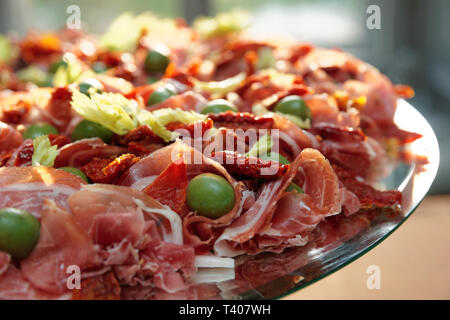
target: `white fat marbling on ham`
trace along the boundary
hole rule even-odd
[[[84,181],[78,177],[74,175],[64,171],[46,167],[5,167],[0,169],[0,191],[1,195],[0,202],[0,207],[13,207],[27,211],[39,218],[41,213],[44,199],[50,199],[56,202],[60,206],[67,208],[66,200],[72,194],[79,190]]]
[[[168,207],[169,206],[162,205],[162,208],[151,208],[146,206],[142,201],[138,199],[133,199],[138,206],[142,210],[147,213],[155,213],[160,215],[167,219],[170,223],[171,229],[170,233],[163,229],[163,237],[164,241],[177,244],[183,244],[183,239],[182,224],[180,216],[175,212]]]
[[[11,262],[11,257],[8,253],[0,251],[0,277],[6,272],[9,266],[10,260]]]
[[[198,268],[234,268],[235,264],[234,259],[230,258],[216,257],[218,256],[210,255],[197,255],[195,258],[195,266]]]

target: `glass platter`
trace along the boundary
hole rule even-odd
[[[402,192],[403,198],[403,209],[380,209],[363,211],[348,217],[341,215],[336,216],[318,226],[319,237],[314,241],[303,247],[291,248],[279,254],[265,253],[254,256],[241,256],[236,259],[236,280],[216,284],[223,299],[269,299],[280,298],[303,288],[331,274],[357,259],[379,244],[397,229],[414,211],[426,195],[437,173],[439,162],[439,148],[437,139],[431,127],[423,116],[412,106],[404,100],[399,100],[394,120],[400,129],[419,133],[424,136],[408,146],[408,151],[411,156],[409,163],[400,162],[382,182],[386,189],[396,189]],[[427,156],[428,163],[424,162],[421,156]]]

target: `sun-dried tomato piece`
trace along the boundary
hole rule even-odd
[[[143,191],[151,197],[168,206],[177,213],[181,213],[186,201],[186,191],[188,183],[187,174],[187,166],[182,155],[173,162],[147,187]]]
[[[95,158],[87,164],[80,169],[88,176],[91,181],[98,183],[112,183],[118,178],[119,174],[127,169],[135,163],[141,159],[132,154],[123,154],[112,161],[108,159]]]
[[[31,165],[32,160],[32,156],[34,151],[33,141],[31,139],[27,139],[14,151],[13,151],[7,163],[8,166],[26,166]]]
[[[229,111],[217,114],[210,114],[209,117],[214,123],[214,127],[224,127],[234,129],[239,129],[237,128],[246,129],[250,128],[259,129],[270,129],[273,127],[274,121],[272,117],[268,116],[257,116],[253,114],[245,112],[241,113],[236,113]]]
[[[48,137],[51,145],[54,146],[56,145],[59,149],[60,148],[65,145],[71,143],[71,141],[68,137],[58,134],[48,134]]]
[[[314,134],[318,135],[323,139],[330,139],[337,142],[353,142],[364,141],[366,138],[366,136],[360,128],[343,127],[331,124],[324,123],[320,123],[312,128],[310,131]]]
[[[16,104],[2,107],[2,114],[1,121],[6,122],[4,123],[20,124],[22,121],[26,116],[31,108],[31,104],[28,102],[23,100],[19,100]]]
[[[129,152],[139,156],[141,156],[149,154],[151,151],[150,149],[143,145],[137,142],[136,142],[133,141],[128,144],[127,148]]]
[[[103,52],[98,53],[96,61],[102,62],[106,65],[110,67],[114,67],[122,63],[122,52],[103,51]]]
[[[185,124],[181,122],[175,122],[169,123],[166,127],[167,129],[171,131],[182,130],[187,130],[189,133],[190,137],[194,137],[195,132],[196,133],[201,134],[200,138],[201,136],[202,138],[205,132],[213,127],[213,121],[209,119],[208,119],[204,121],[199,121],[189,124]]]
[[[94,277],[88,279],[82,280],[80,284],[81,288],[74,290],[72,296],[72,300],[120,300],[120,294],[121,290],[120,285],[113,272],[110,272]]]
[[[369,185],[356,179],[356,178],[353,174],[339,166],[333,165],[335,171],[340,180],[348,190],[352,192],[358,197],[361,204],[362,208],[369,208],[374,206],[379,207],[385,207],[397,205],[400,205],[402,201],[402,193],[396,190],[383,191],[379,191],[375,189]]]
[[[6,163],[10,158],[12,154],[10,151],[2,151],[4,152],[0,152],[0,167],[4,166]]]
[[[289,164],[283,165],[276,161],[269,160],[265,160],[258,158],[250,158],[236,152],[226,151],[220,151],[211,153],[213,159],[214,159],[224,166],[230,174],[234,174],[240,177],[256,178],[273,179],[283,176],[288,171],[290,166]]]
[[[127,145],[132,141],[136,142],[155,143],[163,143],[163,140],[153,132],[149,126],[145,125],[142,125],[130,131],[127,134],[119,138],[118,143],[121,145]]]
[[[41,35],[35,33],[31,33],[19,44],[20,48],[20,54],[22,59],[29,64],[32,64],[33,62],[50,61],[62,53],[61,41],[57,35],[49,33]]]

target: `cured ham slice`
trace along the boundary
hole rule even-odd
[[[100,261],[93,243],[90,239],[87,234],[76,222],[73,216],[61,208],[54,202],[50,200],[44,200],[41,222],[41,231],[39,241],[29,256],[21,261],[21,270],[24,277],[28,280],[36,287],[47,292],[54,294],[62,294],[68,291],[67,282],[67,278],[71,273],[66,271],[68,267],[74,265],[79,267],[81,271],[100,266]]]
[[[10,265],[8,269],[0,279],[0,300],[47,300],[66,299],[70,299],[70,294],[56,295],[58,294],[52,294],[34,287],[27,279],[25,279],[21,271],[12,265]]]
[[[396,190],[378,191],[368,184],[355,177],[355,175],[339,166],[334,165],[334,169],[340,180],[347,190],[351,192],[357,196],[362,208],[370,208],[374,206],[379,207],[384,207],[400,205],[402,202],[402,193]]]
[[[71,90],[67,87],[61,87],[59,88],[44,88],[34,89],[28,92],[19,92],[4,96],[0,96],[0,119],[12,121],[11,117],[4,113],[6,109],[19,110],[20,119],[15,119],[13,123],[18,123],[26,125],[41,122],[48,123],[54,126],[61,132],[65,132],[73,118],[77,116],[75,112],[71,108],[70,102],[71,98]],[[21,105],[28,107],[20,109]]]
[[[145,242],[146,240],[144,236],[145,226],[145,220],[155,220],[160,222],[160,231],[165,241],[181,244],[183,243],[181,221],[178,215],[169,208],[162,205],[158,202],[139,191],[131,188],[111,185],[94,184],[85,186],[78,192],[73,194],[68,200],[71,211],[76,220],[97,244],[108,245],[121,242],[124,238],[136,246]]]
[[[312,117],[312,128],[322,124],[342,126],[354,128],[358,127],[360,122],[359,113],[356,109],[351,109],[345,112],[339,111],[338,107],[332,104],[329,100],[326,95],[312,95],[304,99],[308,107],[311,111]]]
[[[186,288],[195,271],[194,262],[195,253],[193,247],[183,245],[181,218],[175,212],[139,191],[128,187],[94,184],[85,187],[80,191],[72,195],[68,201],[74,218],[87,233],[94,243],[100,245],[104,264],[112,267],[118,279],[119,283],[134,286],[155,286],[168,292],[175,292]]]
[[[182,155],[173,162],[147,187],[143,191],[150,196],[173,209],[176,213],[181,213],[186,201],[186,191],[188,183],[187,174],[187,166]]]
[[[274,124],[273,129],[277,129],[280,130],[279,136],[280,140],[280,145],[279,149],[282,150],[287,147],[288,151],[292,156],[294,158],[298,156],[303,149],[308,148],[318,148],[319,144],[315,137],[311,134],[306,131],[301,129],[296,125],[292,122],[285,118],[277,114],[273,114]]]
[[[360,129],[356,129],[349,127],[344,127],[323,123],[314,127],[312,131],[320,135],[323,139],[321,143],[320,150],[330,161],[343,167],[355,174],[362,177],[366,177],[369,171],[373,171],[375,166],[384,159],[384,151],[380,148],[375,149],[378,142],[372,140],[370,144],[367,138]],[[378,155],[374,150],[381,149]],[[379,156],[377,160],[375,156]]]
[[[40,217],[45,197],[52,200],[62,207],[67,207],[66,202],[67,198],[73,193],[80,189],[81,185],[86,184],[82,179],[70,173],[52,168],[44,167],[4,167],[0,169],[0,207],[13,207],[25,210],[29,212],[38,218]]]
[[[301,246],[307,243],[304,233],[313,230],[317,224],[327,216],[340,213],[341,207],[338,179],[327,160],[315,149],[304,149],[292,164],[289,172],[283,177],[273,182],[264,185],[256,202],[252,207],[230,225],[219,238],[215,244],[214,248],[217,254],[223,256],[234,256],[245,252],[256,253],[262,250],[272,251],[279,251],[289,246]],[[303,183],[302,187],[306,194],[300,194],[296,192],[283,193],[287,186],[297,174],[297,169],[301,174]]]
[[[305,194],[294,192],[286,193],[278,203],[277,208],[271,221],[270,227],[258,234],[262,236],[260,243],[264,250],[279,251],[290,246],[300,246],[306,244],[308,240],[308,233],[312,231],[325,217],[338,214],[341,209],[341,197],[338,179],[333,169],[327,160],[317,150],[309,149],[305,149],[301,154],[301,159],[299,165],[299,170],[303,183],[301,186]],[[265,249],[265,236],[272,240],[281,240],[279,244],[274,246],[276,242],[270,241],[266,244],[270,247]]]
[[[235,205],[231,210],[220,218],[216,219],[212,219],[198,215],[193,212],[187,212],[183,219],[184,238],[186,243],[191,245],[196,248],[197,252],[206,252],[210,250],[222,227],[228,225],[242,211],[245,200],[250,197],[250,193],[243,193],[244,188],[243,184],[234,180],[223,166],[211,159],[206,157],[200,152],[179,141],[156,151],[141,160],[130,168],[128,172],[124,174],[119,182],[122,185],[127,185],[139,189],[143,189],[152,184],[164,170],[172,164],[172,159],[176,159],[182,154],[186,163],[186,172],[188,180],[201,173],[209,172],[221,175],[232,185],[235,191]]]
[[[13,149],[21,145],[22,141],[22,135],[16,130],[12,127],[6,124],[7,123],[0,122],[0,153],[8,151]]]
[[[83,139],[66,145],[59,150],[59,153],[55,160],[55,168],[67,166],[76,167],[81,167],[91,161],[93,157],[106,158],[114,157],[127,152],[127,149],[122,147],[105,144],[100,138],[92,138],[88,139]]]
[[[0,251],[0,277],[6,272],[9,266],[10,260],[11,262],[11,257],[8,253]]]

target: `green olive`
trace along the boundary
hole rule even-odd
[[[282,113],[296,116],[303,120],[311,119],[312,115],[310,110],[303,99],[299,96],[295,95],[291,95],[284,98],[279,101],[275,106],[274,110]]]
[[[27,128],[24,133],[23,135],[24,139],[33,139],[39,136],[51,134],[57,134],[59,133],[57,129],[51,125],[43,123],[37,123],[39,124],[34,124]]]
[[[72,133],[72,140],[75,141],[88,138],[93,138],[97,137],[101,139],[106,143],[110,143],[113,136],[113,132],[99,124],[85,119],[80,122],[76,127]]]
[[[176,92],[175,88],[171,85],[167,85],[165,86],[161,86],[156,89],[151,95],[147,102],[148,107],[149,106],[154,105],[162,102],[172,96],[176,94]]]
[[[85,80],[79,84],[79,91],[89,96],[90,96],[91,93],[101,93],[103,88],[103,86],[98,80],[91,78]]]
[[[303,189],[298,186],[298,185],[294,183],[290,183],[288,187],[287,187],[285,191],[287,192],[296,191],[300,193],[304,193]]]
[[[99,61],[97,62],[96,62],[91,66],[92,70],[96,73],[102,73],[108,70],[108,67],[103,62]]]
[[[277,161],[281,164],[283,165],[291,163],[285,158],[285,157],[277,153],[274,152],[270,152],[262,155],[259,155],[258,157],[264,160],[268,160]]]
[[[14,208],[4,208],[0,210],[0,251],[4,251],[10,254],[14,258],[24,258],[30,253],[37,243],[39,239],[40,229],[40,223],[35,217],[26,211]]]
[[[147,54],[145,61],[145,67],[148,72],[157,72],[164,73],[166,69],[170,62],[169,57],[166,55],[158,51],[154,50],[150,50]]]
[[[217,100],[210,101],[201,112],[203,114],[207,114],[211,113],[215,114],[225,112],[231,110],[229,111],[237,112],[237,108],[231,103],[228,101],[224,99],[215,99]]]
[[[187,190],[187,202],[190,208],[198,212],[200,215],[215,219],[219,218],[228,212],[234,207],[235,201],[235,196],[234,189],[227,180],[220,176],[209,173],[206,173],[198,175],[189,182]]]
[[[87,177],[84,172],[79,169],[72,167],[62,167],[57,169],[63,170],[70,173],[75,175],[79,177],[85,181],[85,182],[89,182]]]

